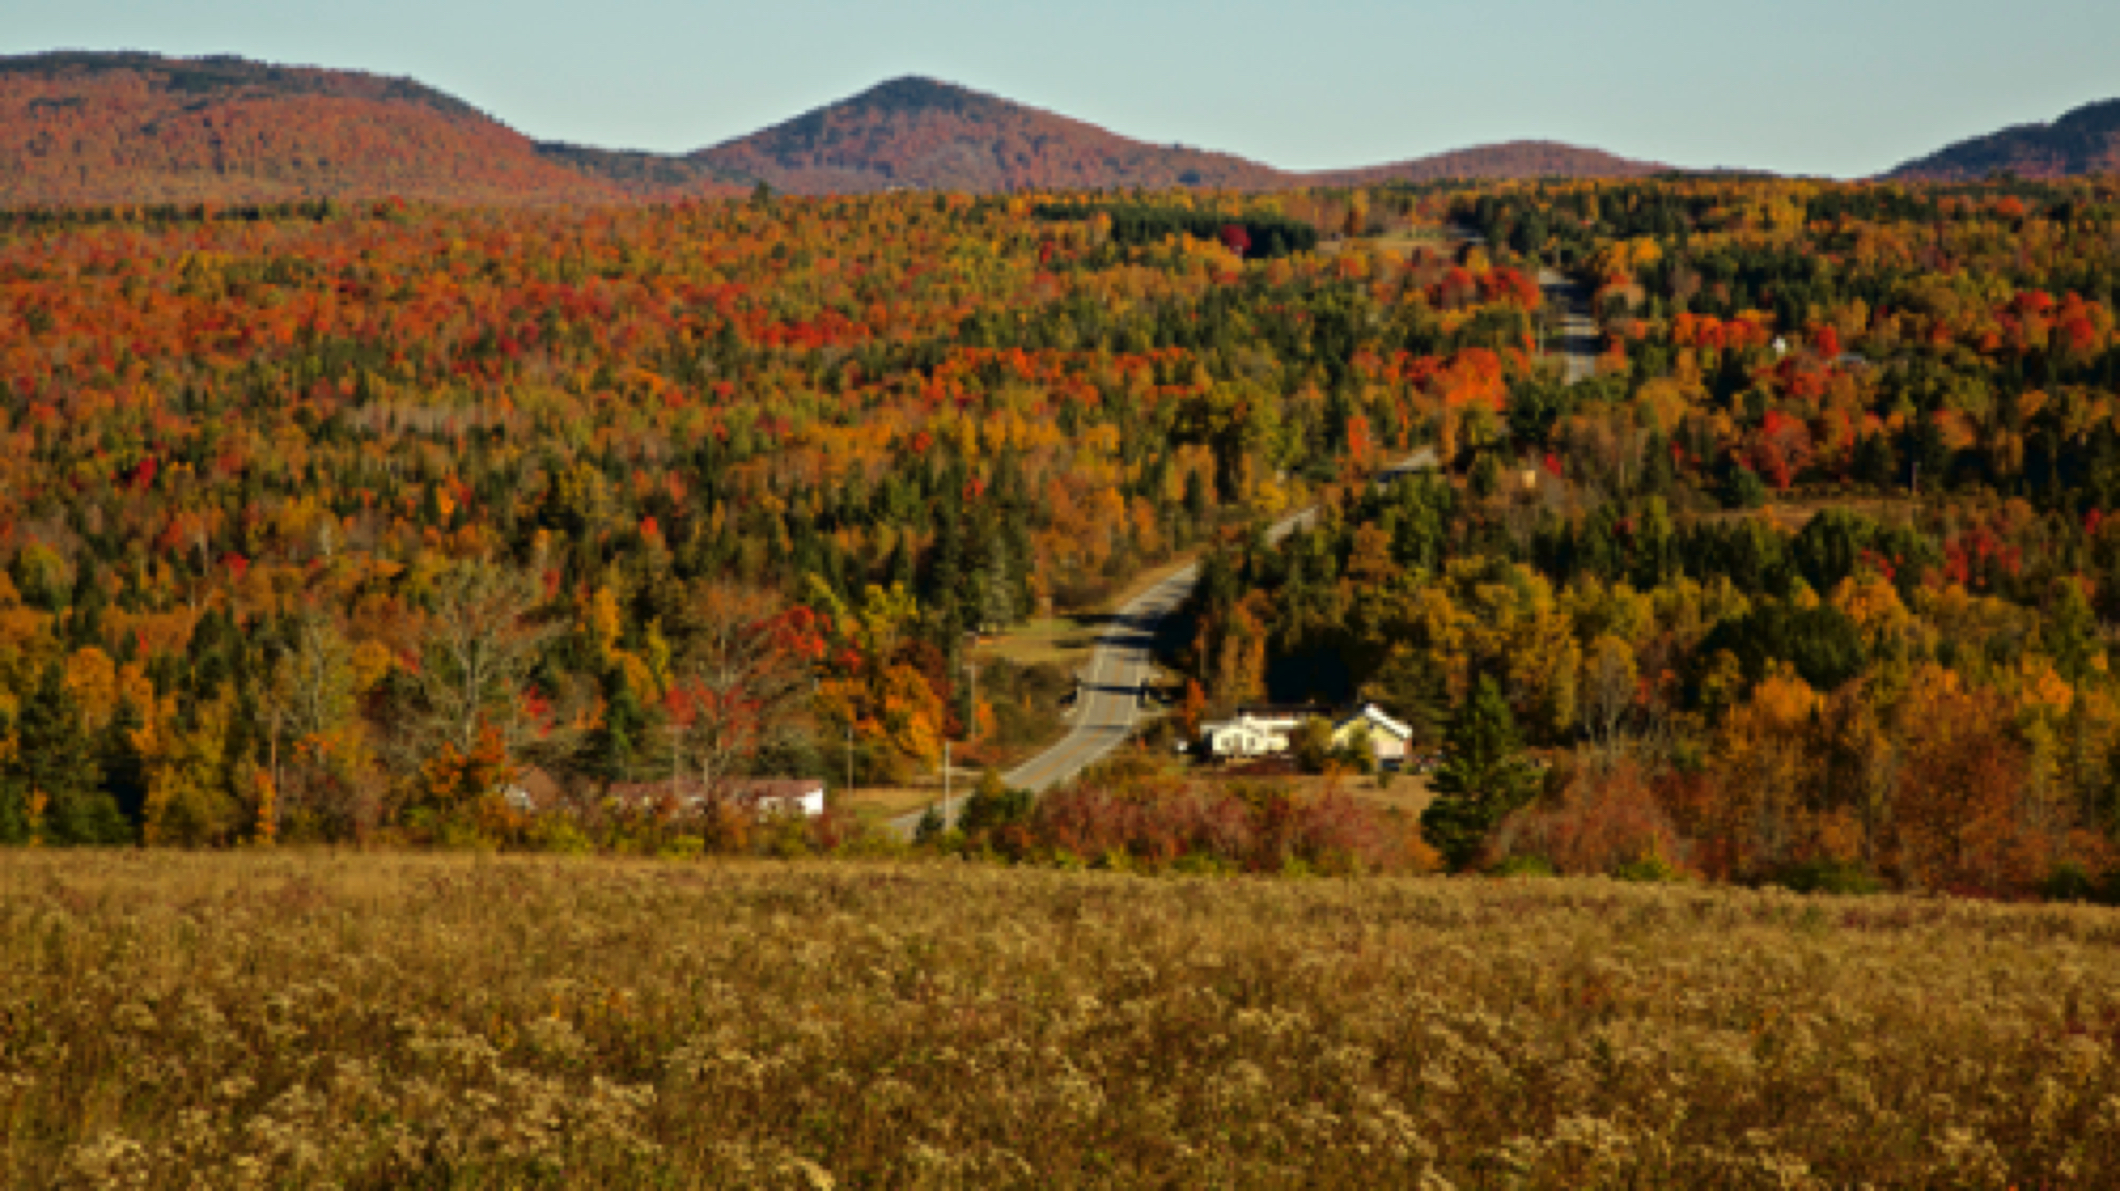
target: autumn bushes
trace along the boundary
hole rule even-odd
[[[1549,782],[1545,798],[1511,817],[1496,834],[1484,864],[1534,856],[1561,873],[1616,873],[1647,860],[1710,880],[1860,892],[1889,887],[1988,897],[2102,899],[2120,870],[2120,857],[2102,827],[2112,809],[2101,786],[2067,784],[2059,745],[2101,711],[2057,703],[2028,709],[2009,692],[1971,686],[1949,671],[1932,666],[1913,669],[1895,707],[1877,708],[1868,683],[1821,696],[1786,669],[1769,677],[1730,716],[1705,756],[1678,766],[1585,750]]]
[[[1200,785],[1145,789],[1089,783],[1048,794],[1021,818],[977,833],[966,844],[1014,859],[1070,866],[1091,865],[1120,869],[1297,874],[1414,871],[1433,866],[1433,856],[1402,823],[1339,792],[1304,798],[1272,784]]]
[[[1624,762],[1610,768],[1583,773],[1564,780],[1560,794],[1548,803],[1531,806],[1505,821],[1496,835],[1490,862],[1505,871],[1542,871],[1589,875],[1618,875],[1645,872],[1645,864],[1682,862],[1692,853],[1659,800],[1654,777],[1639,764]]]

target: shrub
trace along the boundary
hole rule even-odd
[[[1851,861],[1829,859],[1805,862],[1784,867],[1773,875],[1769,882],[1798,892],[1846,895],[1868,895],[1880,892],[1885,886],[1875,875]]]
[[[2054,866],[2048,877],[2041,884],[2040,895],[2048,901],[2088,902],[2104,900],[2103,895],[2106,891],[2078,862],[2064,861]]]
[[[1518,877],[1553,877],[1557,874],[1551,862],[1541,856],[1525,853],[1508,855],[1489,870],[1490,875],[1503,878]]]
[[[1531,806],[1513,816],[1497,834],[1497,848],[1505,857],[1522,851],[1546,860],[1557,872],[1584,875],[1613,874],[1649,855],[1668,858],[1682,855],[1682,840],[1658,801],[1646,771],[1631,760],[1608,766],[1586,764],[1577,769],[1554,806]]]
[[[1618,880],[1649,883],[1668,883],[1686,880],[1686,874],[1659,852],[1652,851],[1632,860],[1616,865],[1609,874]]]
[[[1295,861],[1314,871],[1332,873],[1418,871],[1429,866],[1427,850],[1410,847],[1404,833],[1384,813],[1338,793],[1302,798],[1281,785],[1240,783],[1228,789],[1163,784],[1127,790],[1085,783],[1045,795],[1024,821],[1016,825],[1019,855],[1127,856],[1129,864],[1153,870],[1173,866],[1185,857],[1208,857],[1224,868],[1263,873],[1283,872]]]

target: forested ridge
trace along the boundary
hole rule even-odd
[[[2021,125],[1957,142],[1921,158],[1904,163],[1887,175],[1894,178],[1948,181],[1981,180],[2000,173],[2038,179],[2072,175],[2110,173],[2120,170],[2120,100],[2108,100],[2080,106],[2050,123]]]
[[[2110,181],[1908,187],[1699,180],[1502,187],[1456,197],[1451,217],[1483,233],[1502,261],[1570,269],[1594,295],[1600,335],[1597,379],[1569,388],[1526,376],[1489,402],[1445,407],[1431,428],[1451,477],[1347,494],[1311,534],[1219,552],[1206,567],[1187,664],[1205,705],[1264,697],[1369,697],[1414,722],[1431,745],[1482,763],[1445,763],[1426,834],[1456,864],[1600,872],[1665,871],[1852,888],[1881,883],[1999,894],[2090,890],[2112,870],[2120,831],[2120,706],[2110,652],[2120,605],[2120,356],[2113,317],[2120,280],[2120,193]],[[1526,745],[1560,762],[1540,777],[1521,768]]]
[[[0,206],[72,208],[172,204],[246,206],[302,201],[370,201],[383,198],[499,205],[607,204],[737,196],[762,181],[776,190],[817,195],[916,189],[985,193],[1071,189],[1235,188],[1257,192],[1402,179],[1636,173],[1651,168],[1592,150],[1532,141],[1474,148],[1363,171],[1308,176],[1202,148],[1140,142],[1071,118],[937,80],[901,77],[762,130],[686,154],[629,151],[530,139],[460,99],[417,81],[346,70],[277,65],[229,56],[186,58],[138,52],[61,51],[0,58]]]
[[[1411,259],[1350,252],[1247,261],[1214,237],[1118,243],[1108,217],[1039,219],[1040,197],[898,196],[565,211],[313,204],[239,212],[129,209],[0,217],[0,383],[7,395],[0,524],[1,837],[58,843],[342,839],[527,831],[493,793],[534,764],[584,796],[656,778],[823,772],[815,741],[850,739],[863,782],[932,768],[945,736],[977,744],[1009,693],[986,690],[975,708],[958,658],[967,631],[1094,603],[1143,566],[1307,499],[1310,493],[1411,444],[1442,404],[1498,394],[1522,371],[1535,286],[1518,273],[1429,251]],[[1358,206],[1401,221],[1418,215],[1410,197],[1297,196],[1266,201],[1175,194],[1160,201],[1229,223],[1276,217],[1339,227]]]

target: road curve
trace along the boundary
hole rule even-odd
[[[1097,639],[1088,668],[1084,673],[1071,729],[1060,741],[1003,776],[1008,787],[1040,793],[1062,784],[1113,751],[1131,735],[1140,718],[1141,693],[1150,673],[1161,620],[1187,600],[1200,575],[1197,563],[1169,575],[1125,604]],[[1433,449],[1424,448],[1379,474],[1380,483],[1438,465]],[[1314,505],[1281,519],[1268,530],[1268,541],[1276,543],[1314,520],[1318,511]],[[893,831],[910,837],[925,811],[891,819]],[[958,806],[949,808],[952,822]]]

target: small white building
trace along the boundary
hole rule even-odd
[[[1238,708],[1235,717],[1229,720],[1204,723],[1201,729],[1208,753],[1217,759],[1241,759],[1285,755],[1290,751],[1292,734],[1304,720],[1328,714],[1325,708],[1313,706],[1255,706]]]
[[[1391,717],[1372,704],[1366,704],[1358,710],[1340,719],[1334,726],[1333,744],[1337,749],[1353,745],[1359,735],[1366,735],[1379,766],[1402,766],[1408,758],[1413,732],[1410,726]]]

